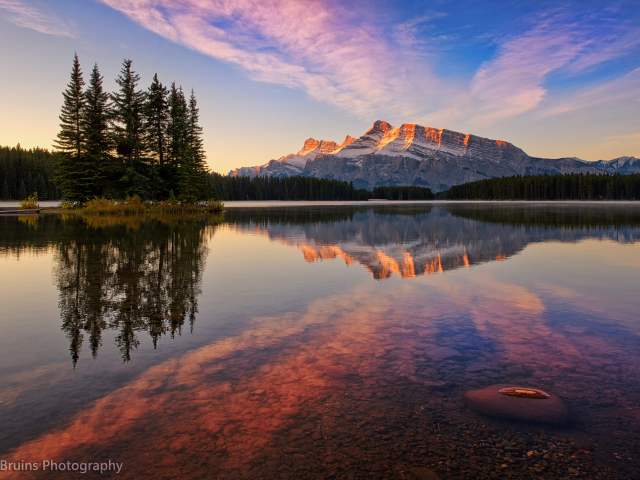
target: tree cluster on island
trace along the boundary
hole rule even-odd
[[[173,82],[169,88],[160,83],[156,74],[146,92],[137,88],[141,78],[132,70],[132,60],[125,60],[116,81],[119,88],[116,92],[108,93],[103,89],[103,78],[95,63],[86,89],[77,53],[74,57],[70,83],[63,93],[64,101],[60,116],[60,130],[55,147],[59,156],[55,177],[55,181],[68,201],[83,202],[96,197],[119,198],[138,196],[144,199],[160,200],[174,197],[184,202],[193,203],[201,199],[215,197],[208,180],[197,103],[193,90],[188,101],[182,89]]]

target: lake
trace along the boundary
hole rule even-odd
[[[239,202],[222,215],[188,217],[114,217],[61,214],[0,217],[0,459],[20,466],[20,472],[0,471],[0,478],[86,478],[112,476],[127,478],[423,479],[530,478],[634,478],[640,470],[640,205],[631,203],[360,204],[242,207]],[[470,409],[462,394],[498,384],[527,386],[560,396],[572,414],[571,424],[562,426],[489,417]],[[102,474],[92,466],[108,465]]]

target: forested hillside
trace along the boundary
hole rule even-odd
[[[631,200],[640,199],[640,174],[625,175],[617,174],[612,175],[602,174],[581,174],[521,176],[494,178],[453,186],[449,190],[438,193],[438,198],[449,200]]]
[[[5,200],[16,199],[21,200],[37,191],[39,200],[58,200],[62,194],[54,180],[55,164],[59,155],[40,148],[23,150],[19,144],[15,147],[0,146],[0,199]]]

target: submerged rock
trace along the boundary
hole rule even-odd
[[[562,400],[558,396],[534,388],[505,384],[499,384],[476,390],[466,391],[463,396],[469,408],[479,413],[494,417],[512,420],[518,420],[545,423],[555,425],[567,425],[571,419],[571,414]]]

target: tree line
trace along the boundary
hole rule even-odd
[[[226,176],[213,172],[209,176],[210,181],[221,200],[350,200],[369,200],[370,192],[365,189],[355,189],[352,182],[298,176],[285,177],[265,176],[248,177],[244,176],[236,177]]]
[[[21,200],[37,192],[39,200],[57,200],[61,198],[62,192],[54,180],[55,166],[59,155],[40,148],[25,150],[19,144],[15,147],[0,147],[0,199],[5,200],[16,199]]]
[[[240,200],[296,200],[319,201],[347,201],[351,200],[364,201],[371,199],[404,200],[427,200],[436,198],[429,188],[420,187],[402,186],[377,187],[372,190],[355,188],[353,182],[298,176],[285,177],[265,176],[249,177],[245,176],[233,177],[211,172],[208,180],[212,185],[211,190],[216,192],[221,200],[235,201]]]
[[[437,199],[452,200],[633,200],[640,199],[640,174],[622,175],[618,173],[612,175],[606,174],[574,173],[568,174],[502,177],[482,180],[453,186],[448,190],[437,194]]]
[[[66,200],[83,202],[94,197],[121,198],[136,195],[146,199],[164,199],[174,196],[181,201],[192,202],[213,196],[207,176],[197,100],[192,89],[188,101],[181,86],[177,87],[174,81],[168,88],[161,83],[156,74],[146,91],[137,88],[141,78],[132,69],[132,60],[124,60],[121,71],[116,80],[119,89],[112,93],[106,93],[97,63],[93,68],[86,88],[77,54],[73,61],[70,81],[63,93],[64,100],[60,116],[60,129],[55,146],[59,156],[55,177],[56,184],[62,191]]]

